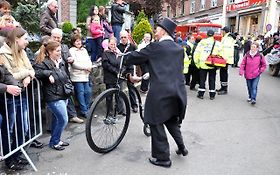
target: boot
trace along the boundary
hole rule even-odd
[[[216,92],[218,92],[218,95],[226,95],[227,93],[227,86],[222,86],[220,90]]]

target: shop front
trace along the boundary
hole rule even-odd
[[[264,27],[265,27],[263,22],[265,19],[267,9],[266,6],[266,0],[246,0],[248,1],[243,1],[236,3],[227,5],[226,9],[227,11],[227,25],[230,26],[232,32],[237,32],[244,36],[247,35],[252,35],[256,36],[260,34],[264,34]]]

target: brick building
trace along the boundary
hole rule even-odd
[[[76,26],[77,16],[77,0],[58,0],[59,9],[58,12],[58,19],[59,23],[60,23],[67,20],[71,22],[74,26]]]
[[[230,26],[232,32],[237,32],[243,35],[248,35],[248,34],[256,36],[260,34],[271,34],[275,32],[280,29],[280,0],[182,0],[180,4],[178,4],[176,9],[172,10],[169,4],[164,3],[162,13],[162,17],[169,17],[174,19],[180,24],[204,21],[205,22],[210,22]],[[271,30],[268,32],[266,31]]]
[[[169,17],[174,19],[180,24],[202,21],[209,21],[213,23],[216,23],[221,24],[222,22],[223,1],[224,0],[182,0],[180,4],[177,6],[176,10],[172,10],[169,4],[165,3],[164,3],[162,12],[162,16],[165,17]]]

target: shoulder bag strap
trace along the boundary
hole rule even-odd
[[[210,55],[212,55],[213,50],[215,45],[215,39],[213,45],[211,49]]]

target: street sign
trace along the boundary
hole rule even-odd
[[[272,29],[272,25],[271,24],[267,24],[266,26],[266,30],[267,32],[271,30]]]

